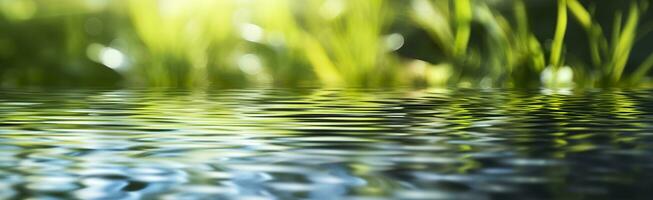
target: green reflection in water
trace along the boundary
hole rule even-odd
[[[585,197],[608,198],[647,198],[653,195],[649,190],[653,150],[651,132],[652,92],[645,90],[623,91],[573,91],[561,93],[496,90],[434,90],[308,89],[164,90],[64,90],[53,92],[5,90],[0,93],[0,193],[3,198],[49,197],[68,198],[133,198],[242,198],[246,197],[331,199],[373,197],[396,199],[460,198],[465,199],[503,198],[516,199],[535,197],[571,199]]]

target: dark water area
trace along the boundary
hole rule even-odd
[[[653,199],[653,90],[614,91],[569,91],[565,92],[486,90],[356,90],[321,89],[241,89],[237,90],[185,91],[123,90],[0,91],[0,199],[347,199]]]

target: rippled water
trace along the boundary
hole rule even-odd
[[[0,91],[0,199],[23,198],[52,199],[411,199],[652,199],[653,193],[653,91],[593,91],[558,93],[491,90],[450,90],[420,91],[402,90],[252,89],[246,90],[175,91],[125,90]]]

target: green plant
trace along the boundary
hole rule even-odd
[[[592,64],[599,73],[597,78],[599,86],[614,86],[627,84],[632,85],[638,83],[650,69],[653,64],[653,54],[637,67],[634,73],[629,77],[624,77],[624,71],[628,62],[634,43],[636,40],[642,13],[646,10],[646,6],[638,6],[643,3],[632,0],[624,24],[622,11],[617,11],[614,15],[614,21],[610,40],[606,37],[600,24],[592,18],[592,14],[577,0],[568,0],[567,6],[581,26],[586,31],[591,55]]]

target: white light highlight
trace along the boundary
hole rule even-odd
[[[125,57],[123,53],[116,49],[109,47],[104,47],[100,52],[99,59],[100,57],[100,62],[106,66],[113,69],[117,69],[122,68],[125,62]]]
[[[262,63],[259,57],[253,54],[245,54],[238,59],[238,65],[240,69],[240,70],[249,75],[256,75],[258,74],[263,70]]]
[[[262,28],[257,25],[249,23],[246,23],[240,26],[241,36],[244,39],[251,42],[260,42],[263,38],[263,36],[264,32]]]

